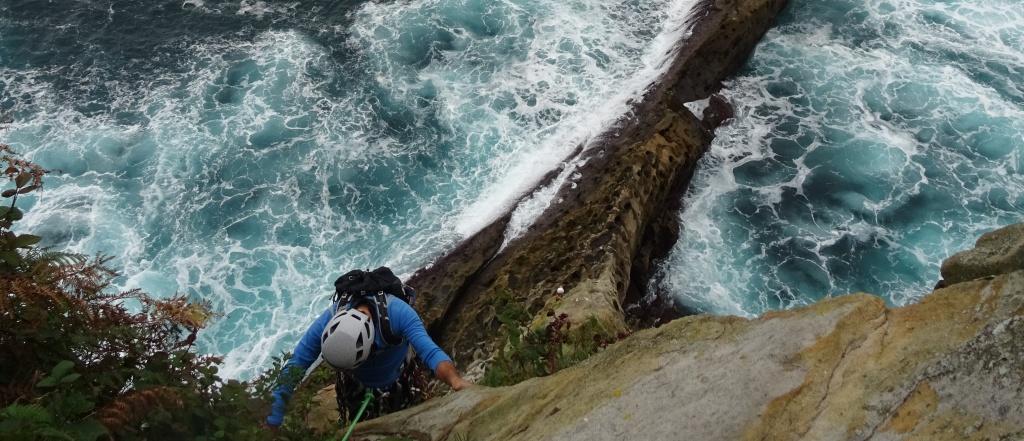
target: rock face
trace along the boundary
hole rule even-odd
[[[573,368],[497,390],[478,387],[360,425],[356,434],[363,439],[403,438],[421,440],[622,440],[1024,440],[1024,265],[1005,267],[1000,259],[975,267],[985,278],[963,281],[935,291],[918,304],[890,309],[876,296],[860,294],[833,298],[799,310],[776,312],[751,320],[734,317],[692,316],[632,335]],[[1017,226],[995,234],[1007,240],[1024,240],[1024,228]]]
[[[1017,224],[982,235],[978,240],[974,249],[960,252],[944,262],[941,269],[944,284],[952,284],[1005,272],[1011,269],[1024,267],[1024,224]]]
[[[502,343],[498,316],[503,304],[515,303],[534,317],[533,324],[542,323],[548,312],[566,313],[574,323],[593,322],[603,335],[615,335],[628,329],[623,310],[624,302],[636,303],[642,295],[652,262],[676,242],[678,201],[710,139],[701,122],[680,104],[682,99],[706,97],[745,60],[786,0],[703,0],[691,19],[692,33],[681,45],[663,81],[652,88],[644,99],[634,105],[636,119],[624,119],[596,144],[580,148],[576,157],[582,164],[569,184],[559,189],[554,202],[526,234],[501,248],[510,215],[501,218],[432,265],[414,275],[409,282],[419,292],[423,318],[439,341],[462,366]],[[565,286],[565,295],[553,295],[559,286]]]
[[[695,118],[688,113],[666,112],[649,138],[607,156],[593,159],[583,166],[576,187],[560,195],[565,202],[523,239],[514,243],[477,272],[463,289],[463,295],[448,313],[439,330],[441,340],[446,347],[454,349],[456,360],[466,362],[468,354],[482,342],[490,342],[499,333],[497,315],[502,307],[495,299],[523,307],[533,316],[549,310],[567,314],[574,320],[597,319],[606,334],[613,335],[626,330],[622,312],[621,301],[629,283],[634,257],[640,245],[643,231],[656,209],[666,197],[681,168],[695,164],[703,150],[704,136]],[[561,285],[567,290],[563,296],[556,296],[555,291]]]

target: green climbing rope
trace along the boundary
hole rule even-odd
[[[373,393],[371,389],[367,388],[365,396],[363,401],[348,429],[341,441],[348,441],[349,438],[354,430],[355,427],[362,415],[365,410],[374,397]]]

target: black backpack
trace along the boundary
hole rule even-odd
[[[347,305],[368,304],[378,331],[386,344],[394,346],[402,343],[402,337],[393,333],[391,327],[387,309],[388,303],[386,294],[390,294],[403,300],[411,306],[415,300],[415,292],[412,288],[407,286],[387,267],[380,267],[372,271],[353,270],[341,275],[335,282],[335,292],[333,300],[337,308]]]

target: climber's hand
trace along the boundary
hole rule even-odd
[[[471,383],[460,377],[459,377],[450,384],[450,387],[455,391],[459,391],[467,388],[473,385]]]
[[[458,373],[453,363],[449,361],[442,361],[437,367],[435,373],[437,377],[446,383],[455,391],[463,390],[471,386],[472,384],[462,378]]]

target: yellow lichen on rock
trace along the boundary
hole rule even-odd
[[[979,334],[984,327],[1015,315],[1012,309],[997,304],[1021,302],[1024,273],[1019,272],[990,280],[973,281],[936,291],[918,304],[890,310],[862,308],[862,312],[846,316],[830,335],[799,355],[809,374],[799,389],[778,398],[766,409],[765,417],[748,428],[747,439],[861,439],[893,415],[892,411],[922,386],[914,379],[924,376],[927,370]]]
[[[937,394],[927,381],[920,384],[910,395],[906,401],[896,409],[893,416],[885,426],[880,429],[884,432],[895,432],[900,434],[904,434],[912,431],[921,421],[923,416],[935,412],[938,404],[939,398]]]

